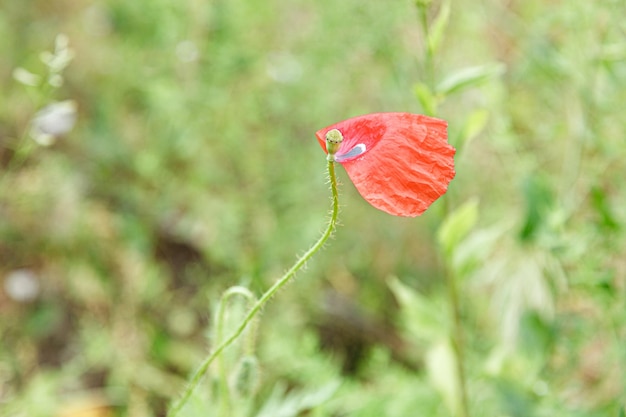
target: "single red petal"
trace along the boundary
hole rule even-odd
[[[447,143],[447,123],[443,120],[421,115],[406,113],[375,113],[345,120],[316,132],[316,136],[322,148],[326,151],[325,136],[330,129],[337,129],[342,133],[344,140],[337,154],[337,161],[343,165],[360,194],[373,206],[392,215],[414,217],[420,215],[437,199],[446,192],[448,184],[455,177],[454,160],[455,149]]]

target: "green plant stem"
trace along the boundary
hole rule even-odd
[[[425,46],[424,65],[424,75],[425,83],[433,93],[435,89],[434,53],[432,49],[430,38],[430,25],[428,15],[428,5],[419,2],[417,3],[422,32],[424,39]]]
[[[452,337],[453,346],[456,358],[457,383],[460,397],[460,407],[459,412],[461,417],[470,417],[469,409],[466,379],[464,364],[464,348],[462,326],[457,286],[455,277],[450,271],[446,271],[445,275],[447,280],[448,296],[453,319],[453,333]]]
[[[326,229],[318,240],[305,254],[301,256],[291,268],[267,290],[251,308],[246,315],[237,329],[226,339],[219,344],[209,355],[195,372],[180,398],[170,409],[167,415],[169,417],[175,417],[182,409],[202,379],[212,362],[229,346],[240,336],[266,303],[282,288],[286,285],[316,252],[320,250],[336,228],[339,209],[337,182],[335,172],[334,162],[328,160],[328,172],[330,181],[332,197],[332,209],[330,219]]]
[[[226,311],[226,307],[231,298],[237,295],[246,298],[251,305],[257,301],[255,296],[247,288],[239,286],[235,286],[228,289],[222,294],[217,310],[216,319],[215,342],[219,344],[223,338],[223,333]],[[220,411],[219,415],[223,416],[227,416],[231,415],[231,398],[227,380],[226,367],[223,355],[221,355],[217,361],[220,389]],[[248,336],[254,339],[254,334]],[[252,342],[245,345],[254,344]]]
[[[21,167],[23,163],[27,160],[35,146],[34,144],[28,141],[28,135],[26,130],[16,141],[16,143],[13,149],[13,154],[6,167],[0,175],[0,196],[4,191],[4,186],[9,174]]]
[[[36,148],[37,146],[32,138],[29,137],[29,132],[31,128],[32,119],[23,130],[20,136],[16,138],[15,143],[12,147],[13,154],[6,167],[0,175],[0,196],[4,191],[4,184],[9,174],[19,169],[28,159]],[[54,90],[48,83],[44,83],[42,86],[38,97],[32,97],[34,109],[39,109],[47,102],[51,101]]]

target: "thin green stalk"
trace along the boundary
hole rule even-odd
[[[428,4],[424,4],[419,2],[417,3],[422,32],[424,39],[425,48],[424,63],[424,77],[426,84],[430,89],[430,90],[434,92],[435,82],[434,51],[432,50],[432,46],[430,40],[430,24],[428,14]]]
[[[237,286],[227,289],[222,295],[217,309],[216,318],[215,342],[219,344],[223,338],[223,329],[225,320],[226,308],[229,300],[236,295],[242,296],[248,300],[249,304],[253,304],[256,300],[255,296],[245,287]],[[224,416],[230,416],[231,404],[230,392],[228,386],[225,361],[223,355],[218,358],[217,362],[220,387],[220,411],[219,415]]]
[[[3,194],[6,182],[9,174],[21,167],[23,163],[27,160],[34,148],[34,144],[28,141],[28,131],[26,128],[22,135],[17,139],[13,149],[13,154],[6,167],[0,175],[0,195]]]
[[[448,294],[448,299],[450,306],[453,319],[452,340],[455,355],[457,382],[460,397],[459,400],[459,417],[470,417],[466,378],[464,363],[464,355],[463,336],[457,285],[454,275],[447,269],[445,275],[447,282]],[[435,53],[431,39],[432,33],[428,13],[428,9],[431,2],[426,0],[418,1],[416,1],[423,35],[425,40],[424,69],[424,73],[425,82],[431,92],[435,92]],[[449,211],[448,199],[444,198],[444,213]]]
[[[272,285],[253,306],[246,315],[237,329],[226,339],[220,343],[204,361],[196,371],[188,384],[179,400],[171,407],[167,415],[169,417],[175,417],[182,409],[202,379],[212,362],[228,347],[239,338],[239,337],[263,307],[279,290],[285,286],[316,252],[320,250],[336,228],[339,209],[337,182],[335,172],[334,161],[328,161],[328,172],[330,181],[332,196],[332,210],[330,219],[327,227],[317,242],[302,256],[297,261],[285,274]]]
[[[469,406],[464,365],[464,348],[462,326],[458,293],[455,277],[450,271],[446,271],[445,275],[447,280],[448,296],[453,318],[453,346],[456,358],[457,381],[460,397],[460,407],[459,411],[461,417],[470,417]]]

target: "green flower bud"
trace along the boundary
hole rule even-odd
[[[256,392],[260,384],[260,367],[258,361],[255,356],[245,356],[239,361],[232,377],[232,385],[236,394],[241,397],[246,398],[252,397]]]
[[[334,161],[336,152],[338,151],[343,141],[343,135],[339,130],[335,129],[330,129],[326,134],[326,146],[328,154],[327,159],[329,161]]]

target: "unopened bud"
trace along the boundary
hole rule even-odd
[[[326,134],[326,146],[328,154],[327,158],[329,162],[330,161],[335,161],[335,155],[339,149],[343,140],[343,136],[339,130],[335,129],[330,129]]]
[[[250,397],[254,395],[259,387],[260,379],[259,363],[255,356],[245,356],[240,360],[234,373],[232,381],[234,390],[235,393],[244,398]]]

